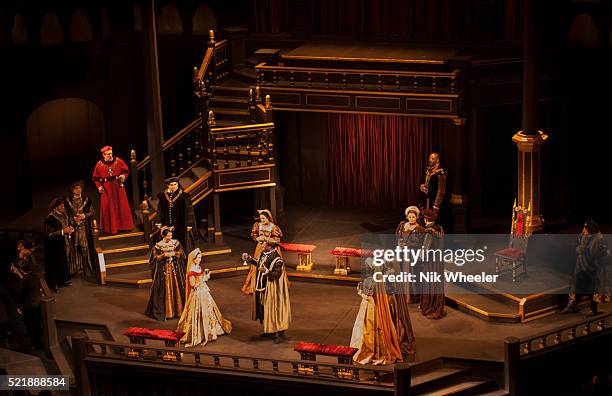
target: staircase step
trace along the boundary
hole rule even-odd
[[[431,392],[421,394],[421,395],[434,396],[461,396],[480,395],[485,392],[496,390],[496,384],[491,380],[473,379],[469,379],[464,381],[449,385]]]
[[[213,97],[219,95],[230,97],[243,98],[248,97],[249,93],[249,89],[250,89],[248,84],[243,82],[239,82],[239,84],[231,84],[215,85],[213,92],[214,92]]]
[[[504,389],[499,389],[497,390],[485,393],[482,393],[481,396],[509,396],[510,394]]]
[[[218,95],[214,95],[211,100],[211,107],[229,108],[248,109],[249,103],[249,98],[246,94],[244,98],[240,97],[228,96]]]
[[[203,177],[207,175],[209,173],[209,169],[204,167],[198,166],[196,166],[191,169],[191,170],[194,175],[198,180]]]
[[[123,233],[111,236],[98,236],[97,246],[104,248],[109,248],[113,246],[129,244],[133,244],[142,243],[144,240],[144,232],[140,231],[136,231],[138,232]]]
[[[248,110],[230,109],[224,108],[212,107],[208,109],[213,110],[216,119],[222,119],[227,120],[240,121],[247,124],[250,120],[250,114]]]
[[[419,393],[428,392],[469,377],[471,370],[467,368],[462,368],[443,367],[414,376],[411,379],[411,389],[413,389],[415,393]]]
[[[245,122],[241,121],[225,120],[216,120],[216,127],[223,127],[234,126],[245,125]]]
[[[108,263],[106,264],[107,272],[109,269],[128,268],[133,268],[140,265],[145,264],[149,264],[149,259],[147,258],[138,258],[140,259],[125,261],[120,261],[113,263]]]
[[[234,78],[235,78],[250,84],[254,84],[257,78],[257,74],[255,70],[247,65],[240,64],[235,66],[233,70],[233,74]]]
[[[124,264],[124,266],[115,267],[109,268],[107,266],[107,277],[120,276],[128,274],[146,271],[150,272],[151,268],[148,258],[144,260],[137,260],[128,262],[120,263],[115,264]]]
[[[257,58],[253,57],[248,57],[245,59],[245,63],[246,65],[254,68],[258,63]]]
[[[106,282],[107,284],[120,286],[142,288],[150,287],[152,281],[151,276],[151,270],[143,270],[141,271],[133,272],[114,275],[107,275]]]
[[[106,263],[115,263],[119,261],[130,261],[130,259],[137,258],[147,254],[149,249],[149,244],[140,244],[137,245],[126,247],[103,250],[101,251],[104,255]]]
[[[189,172],[188,174],[184,176],[179,179],[181,187],[184,189],[185,189],[194,183],[197,180],[191,176]]]

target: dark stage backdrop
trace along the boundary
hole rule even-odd
[[[417,204],[418,194],[418,186],[422,183],[428,154],[437,147],[439,120],[430,118],[363,114],[329,114],[327,131],[328,165],[328,184],[329,200],[332,205],[344,205],[374,207],[390,207],[397,208]]]

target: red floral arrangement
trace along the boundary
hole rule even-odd
[[[183,337],[185,333],[172,330],[154,329],[143,328],[137,327],[131,327],[126,329],[123,333],[125,336],[132,337],[141,337],[145,338],[162,340],[167,341],[179,341]]]
[[[287,243],[280,243],[280,245],[284,250],[289,251],[308,253],[312,252],[316,247],[316,245],[301,244]]]
[[[300,342],[294,346],[294,350],[298,352],[308,352],[325,355],[338,356],[343,356],[350,357],[354,355],[359,349],[348,346],[327,345],[323,344],[306,342]]]
[[[368,249],[351,248],[341,247],[336,247],[329,252],[333,255],[341,256],[360,257],[373,257],[373,251]]]

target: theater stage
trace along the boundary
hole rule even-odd
[[[240,293],[243,276],[210,279],[209,284],[212,293],[224,316],[234,324],[232,333],[207,344],[202,350],[211,352],[282,359],[299,359],[299,355],[292,350],[296,342],[305,341],[339,345],[349,345],[353,325],[360,303],[354,287],[331,284],[293,282],[290,291],[292,306],[293,321],[287,333],[289,341],[279,344],[273,344],[271,339],[260,339],[261,325],[251,320],[251,298]],[[424,361],[443,356],[498,361],[503,361],[503,339],[509,336],[524,337],[583,320],[585,314],[561,315],[552,315],[540,320],[520,324],[488,322],[451,308],[446,308],[446,314],[441,320],[430,320],[421,315],[416,306],[410,305],[410,312],[416,340],[417,352],[412,361]],[[124,288],[99,286],[76,279],[73,286],[62,289],[56,296],[56,319],[60,341],[83,328],[88,328],[87,334],[94,339],[112,338],[118,342],[127,343],[129,339],[121,334],[124,329],[132,326],[169,329],[175,329],[178,320],[155,321],[143,315],[150,291],[145,288]],[[600,310],[607,312],[612,310],[611,304],[602,304]]]

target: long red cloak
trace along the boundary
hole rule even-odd
[[[93,176],[93,180],[97,188],[103,187],[105,191],[101,194],[100,213],[100,229],[106,233],[113,235],[120,231],[128,231],[134,228],[133,219],[125,189],[118,179],[118,176],[124,175],[126,181],[129,173],[129,169],[125,162],[116,156],[113,161],[109,162],[102,160],[98,161],[94,169]]]

